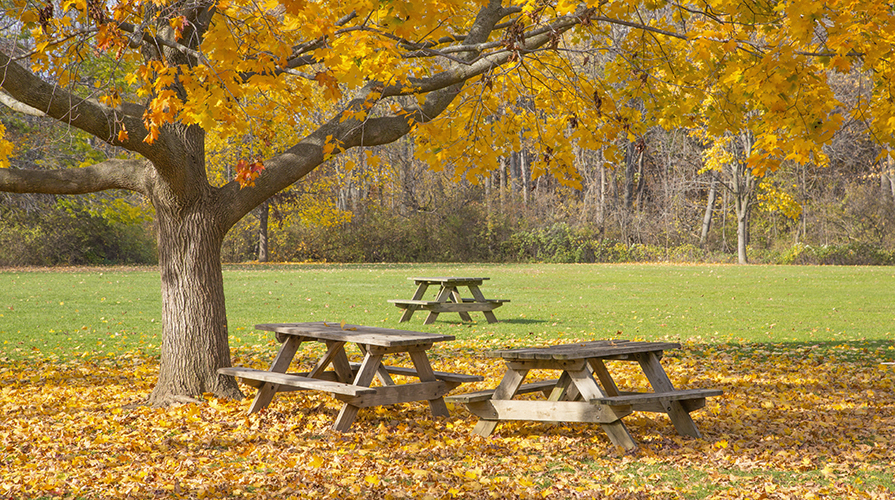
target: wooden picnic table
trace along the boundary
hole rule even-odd
[[[412,298],[408,300],[398,299],[388,300],[404,311],[399,322],[409,321],[415,311],[422,309],[430,312],[423,324],[430,324],[434,323],[439,313],[448,312],[457,312],[463,321],[472,321],[469,312],[482,312],[489,323],[497,323],[493,310],[509,300],[501,299],[486,299],[479,288],[485,280],[491,279],[486,277],[413,277],[407,279],[415,281],[417,288]],[[423,296],[431,285],[438,285],[439,289],[434,300],[423,300]],[[468,289],[472,297],[461,297],[459,290],[462,286]]]
[[[706,397],[722,395],[722,391],[713,389],[676,390],[659,362],[664,350],[679,348],[681,344],[662,342],[636,342],[620,340],[616,341],[596,341],[546,347],[491,351],[486,354],[490,357],[502,358],[506,364],[506,372],[496,389],[452,396],[446,399],[450,402],[462,403],[480,419],[473,431],[488,437],[502,420],[522,420],[556,422],[584,422],[599,423],[614,444],[629,450],[637,447],[621,418],[635,411],[667,413],[678,433],[699,438],[700,434],[689,413],[704,406]],[[638,361],[652,388],[652,392],[624,392],[619,389],[606,367],[605,360]],[[557,370],[561,373],[558,379],[522,384],[531,370]],[[547,400],[513,399],[517,395],[542,392]]]
[[[256,412],[268,406],[277,392],[301,390],[317,390],[327,392],[344,403],[332,428],[341,432],[348,431],[360,408],[417,401],[427,401],[434,416],[450,416],[442,396],[463,383],[484,380],[479,376],[432,371],[426,352],[434,343],[455,340],[453,336],[326,322],[303,323],[259,324],[256,329],[275,332],[277,339],[282,345],[268,371],[237,367],[220,368],[217,373],[238,377],[258,390],[249,412]],[[302,342],[321,342],[326,344],[327,350],[310,372],[286,373],[298,349]],[[386,366],[382,362],[384,356],[407,353],[415,368]],[[362,363],[350,363],[344,348],[348,342],[356,344],[363,356]],[[417,378],[418,382],[395,384],[391,374]],[[374,378],[378,378],[382,386],[371,387]]]

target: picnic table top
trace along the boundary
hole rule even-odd
[[[491,279],[487,277],[412,277],[407,279],[417,282],[442,283],[471,282],[479,282]]]
[[[346,324],[335,322],[320,321],[320,322],[263,324],[255,325],[255,329],[275,332],[279,334],[291,335],[326,340],[338,341],[385,347],[394,347],[430,344],[435,342],[450,341],[454,340],[455,336],[432,333],[428,333]]]
[[[658,342],[647,342],[620,340],[602,340],[598,341],[583,342],[553,346],[490,351],[485,354],[489,357],[502,358],[506,360],[573,360],[595,358],[607,358],[629,354],[662,351],[670,349],[680,348],[680,343]]]

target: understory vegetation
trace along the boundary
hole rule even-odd
[[[653,131],[638,147],[643,148],[632,169],[627,160],[606,161],[600,152],[581,151],[577,167],[583,181],[580,190],[562,185],[548,173],[533,179],[531,172],[538,159],[521,153],[505,159],[490,174],[469,179],[456,178],[450,165],[436,173],[417,160],[410,143],[402,142],[372,150],[381,161],[369,161],[367,152],[351,152],[327,163],[241,220],[229,233],[222,252],[224,262],[546,262],[569,263],[673,262],[737,263],[738,223],[733,194],[719,181],[717,172],[704,170],[708,159],[704,142],[681,132]],[[828,150],[831,161],[827,168],[792,165],[767,174],[754,188],[747,222],[749,262],[774,264],[889,265],[895,263],[894,162],[879,158],[879,147],[854,131],[844,130]],[[141,196],[118,192],[85,196],[0,194],[0,265],[60,265],[154,263],[157,257],[153,208]],[[76,164],[85,152],[33,147],[21,161],[35,169],[52,160]],[[8,126],[25,140],[52,133],[52,125],[40,129],[36,117],[28,128]],[[223,166],[216,173],[221,184],[235,174]]]

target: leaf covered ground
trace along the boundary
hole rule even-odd
[[[37,354],[19,359],[0,359],[0,498],[614,498],[895,498],[895,372],[881,369],[877,360],[893,358],[893,346],[748,344],[723,346],[690,345],[666,355],[662,362],[677,387],[712,387],[726,391],[693,416],[705,439],[680,438],[664,415],[634,413],[624,419],[640,449],[626,454],[614,448],[598,426],[582,424],[502,423],[493,437],[483,438],[470,432],[476,420],[462,407],[453,408],[451,418],[432,418],[425,404],[407,404],[362,410],[350,434],[330,431],[339,403],[326,395],[304,392],[279,395],[268,409],[252,416],[246,413],[251,400],[229,401],[207,397],[206,404],[183,404],[161,409],[142,406],[156,379],[157,360],[140,355],[88,356],[66,360],[50,359]],[[495,386],[503,373],[500,364],[480,352],[500,347],[483,340],[452,342],[431,352],[435,369],[484,375],[486,381],[459,388],[461,393]],[[263,368],[272,357],[272,345],[234,348],[234,364]],[[639,388],[646,383],[633,365],[614,361],[610,368],[622,388]],[[300,359],[310,362],[317,354],[309,350]]]

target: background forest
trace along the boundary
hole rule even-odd
[[[830,166],[787,164],[759,179],[752,176],[742,160],[750,143],[750,137],[703,138],[696,131],[651,129],[647,134],[619,144],[624,158],[607,159],[600,151],[578,150],[576,167],[583,181],[580,189],[563,186],[537,166],[550,159],[522,151],[502,159],[487,177],[456,179],[451,164],[432,172],[414,154],[416,146],[409,138],[371,151],[351,151],[329,162],[246,217],[229,234],[222,254],[225,261],[428,262],[636,262],[640,261],[737,262],[738,222],[744,227],[748,262],[812,264],[895,264],[895,187],[892,158],[886,157],[861,122],[843,124],[831,145],[825,148]],[[0,265],[43,265],[156,263],[153,208],[137,195],[109,192],[85,196],[0,194]],[[18,169],[87,164],[120,154],[116,149],[47,118],[10,113],[3,109],[0,118],[17,147],[10,164]],[[220,183],[232,179],[241,148],[212,142]],[[846,82],[841,87],[846,95],[860,90]]]

